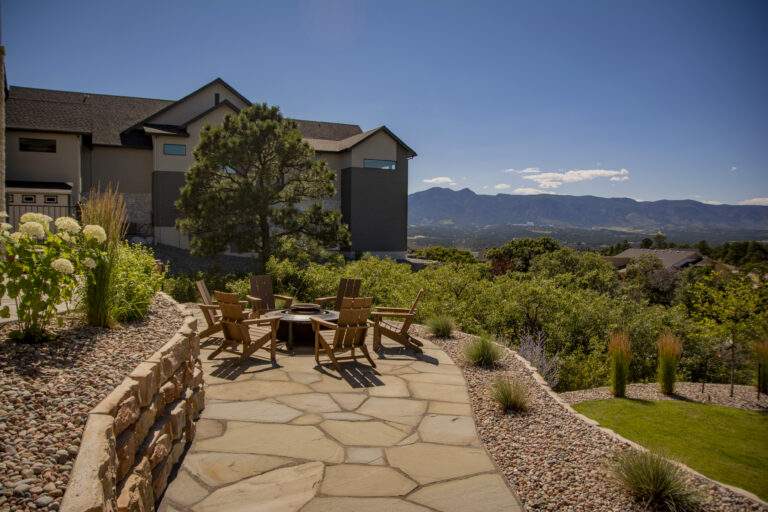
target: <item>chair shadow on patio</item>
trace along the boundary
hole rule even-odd
[[[256,374],[273,370],[279,368],[279,365],[273,365],[269,360],[259,359],[252,357],[242,360],[235,358],[231,358],[215,360],[220,364],[210,371],[210,375],[222,379],[234,381],[239,377],[246,374]]]
[[[417,352],[413,349],[401,346],[382,346],[377,353],[380,359],[387,360],[416,359],[416,361],[420,361],[437,366],[439,365],[439,361],[434,357],[424,353]]]
[[[384,386],[384,382],[379,377],[382,375],[375,369],[366,364],[356,361],[344,361],[339,363],[341,371],[336,373],[331,362],[319,365],[315,365],[314,369],[323,374],[338,380],[344,380],[353,388],[366,388]]]

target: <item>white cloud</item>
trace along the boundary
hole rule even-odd
[[[732,166],[730,169],[731,172],[735,172],[738,171],[738,167],[736,166]]]
[[[723,204],[722,202],[714,200],[701,200],[702,203],[712,205],[719,205]]]
[[[504,173],[531,174],[534,173],[539,173],[540,169],[537,167],[529,167],[527,168],[518,170],[512,168],[501,171]]]
[[[436,177],[422,180],[424,183],[436,185],[442,185],[453,186],[457,184],[453,179],[449,177],[442,176],[440,177]]]
[[[738,204],[743,205],[757,205],[768,206],[768,197],[755,197],[757,198],[753,198],[740,201]]]
[[[519,195],[530,195],[543,194],[547,194],[552,193],[546,191],[534,188],[526,187],[516,188],[512,193]]]
[[[499,183],[494,186],[494,189],[499,190],[503,190],[511,188],[511,185],[504,183]]]
[[[566,183],[573,183],[585,181],[590,181],[599,178],[608,178],[612,181],[620,182],[629,180],[629,171],[626,169],[615,170],[603,169],[597,169],[577,170],[579,169],[565,172],[548,172],[528,173],[521,178],[536,182],[540,188],[545,189],[557,188]]]

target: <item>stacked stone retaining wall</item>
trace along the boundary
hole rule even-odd
[[[137,366],[129,376],[90,412],[82,438],[80,448],[61,507],[61,512],[151,512],[166,488],[171,471],[194,438],[196,421],[204,405],[203,373],[199,355],[200,350],[197,323],[193,316],[185,316],[182,326],[170,340],[151,356]]]

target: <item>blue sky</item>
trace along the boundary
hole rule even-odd
[[[172,1],[148,2],[2,0],[2,40],[6,46],[8,82],[13,85],[177,99],[219,75],[252,100],[278,104],[289,117],[359,123],[365,130],[385,123],[420,154],[410,165],[411,192],[437,184],[457,188],[469,187],[479,193],[551,193],[635,198],[645,200],[689,198],[730,203],[768,201],[768,1],[533,1],[529,2],[367,1],[235,2]]]

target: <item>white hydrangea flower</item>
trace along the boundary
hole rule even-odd
[[[20,223],[32,222],[36,222],[44,226],[46,226],[53,220],[50,216],[38,213],[32,212],[27,212],[22,215],[20,219]]]
[[[106,240],[107,237],[105,231],[101,226],[95,225],[86,225],[82,230],[84,235],[88,238],[94,238],[97,242],[102,243]]]
[[[65,258],[57,258],[50,264],[55,270],[64,274],[70,274],[74,273],[74,266],[71,261]]]
[[[71,240],[71,236],[66,231],[62,231],[58,233],[58,234],[60,238],[67,242],[70,242]]]
[[[34,221],[29,221],[24,223],[20,226],[19,231],[33,238],[40,239],[45,238],[45,229],[41,223]]]
[[[9,217],[8,213],[5,211],[0,211],[0,218],[5,218]]]
[[[64,216],[66,217],[60,217],[55,220],[55,225],[59,230],[67,232],[72,234],[76,234],[81,230],[79,223],[73,218]]]
[[[15,233],[11,233],[10,237],[13,241],[17,243],[25,236],[24,233],[20,232],[13,232]]]
[[[10,232],[13,228],[14,227],[10,224],[5,222],[1,223],[0,224],[0,230],[3,231],[8,231]]]
[[[96,266],[96,262],[93,258],[88,257],[83,260],[83,264],[86,268],[91,269],[95,268]]]

